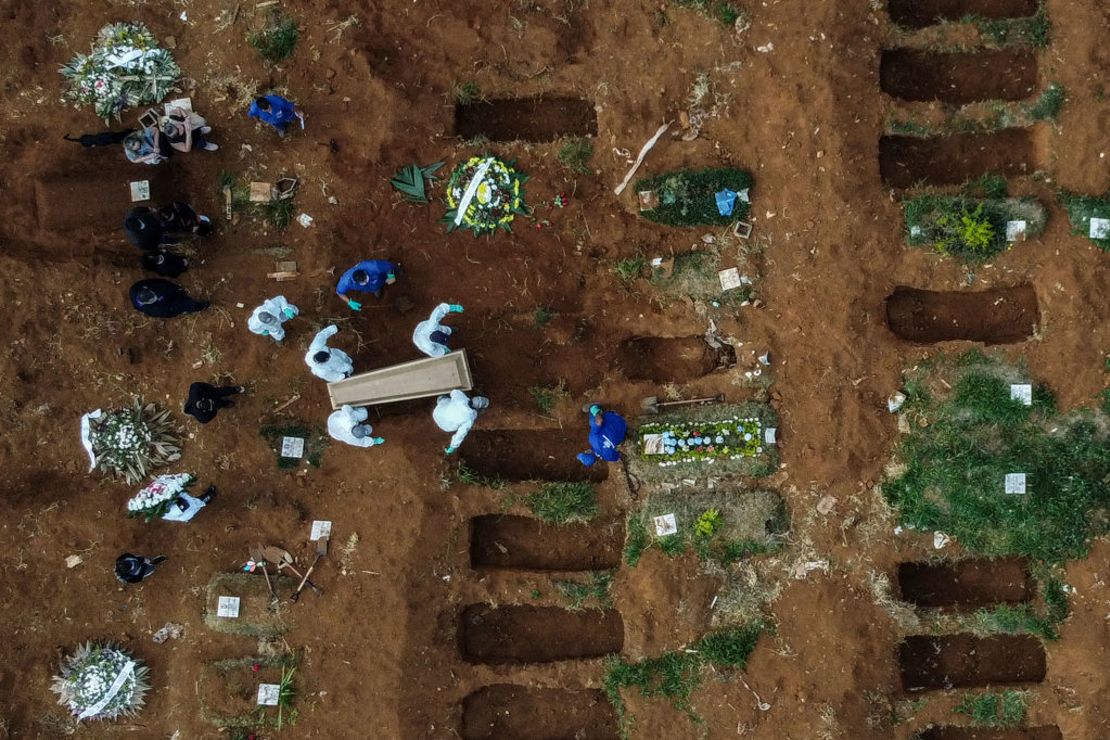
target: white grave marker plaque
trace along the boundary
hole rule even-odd
[[[1015,220],[1006,222],[1006,236],[1007,242],[1013,242],[1024,241],[1026,237],[1027,223],[1025,220]]]
[[[740,288],[743,283],[737,267],[720,270],[718,274],[722,290],[730,290]]]
[[[315,520],[312,524],[310,538],[311,541],[317,541],[323,538],[330,538],[332,526],[332,522],[327,520]]]
[[[226,618],[233,619],[238,618],[240,610],[240,598],[232,596],[218,596],[217,612],[217,616],[221,618]]]
[[[1026,474],[1022,473],[1011,473],[1005,475],[1004,488],[1006,494],[1026,494]]]
[[[1110,238],[1110,219],[1095,217],[1091,217],[1090,222],[1089,237],[1093,239],[1105,239]]]
[[[257,704],[261,706],[277,706],[279,702],[280,692],[280,685],[276,684],[266,684],[259,684],[257,698]]]
[[[287,436],[282,438],[281,450],[280,455],[286,458],[303,458],[305,443],[305,438]]]
[[[149,179],[139,181],[130,181],[130,196],[132,202],[140,202],[150,200],[151,191]]]
[[[1032,402],[1032,384],[1011,384],[1010,389],[1010,396],[1011,400],[1019,401],[1026,406],[1031,406]]]
[[[775,444],[777,436],[777,429],[774,427],[769,427],[764,430],[764,444]]]
[[[674,513],[669,513],[664,515],[654,517],[654,523],[656,536],[662,537],[674,534],[678,532],[676,517]]]

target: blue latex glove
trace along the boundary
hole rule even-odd
[[[373,438],[375,445],[380,445],[384,443],[385,442],[384,438],[380,437],[375,437],[377,438]]]
[[[386,277],[386,284],[392,284],[396,282],[396,275],[393,273],[388,273]]]
[[[444,449],[445,454],[450,455],[454,453],[456,448],[450,446],[445,448]]]
[[[283,311],[287,319],[292,319],[297,315],[295,311],[291,308],[285,308]]]
[[[464,310],[463,306],[459,304],[451,304],[449,307],[449,312],[462,313]]]
[[[595,416],[601,413],[602,409],[599,405],[595,404],[590,406],[589,413],[591,417]]]
[[[360,311],[362,307],[361,303],[352,299],[348,301],[348,305],[351,309],[356,311]]]

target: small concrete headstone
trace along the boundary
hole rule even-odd
[[[1090,218],[1089,237],[1093,239],[1105,239],[1110,238],[1110,219],[1095,217]]]
[[[743,284],[738,268],[733,267],[718,271],[718,274],[721,287],[725,291],[740,288]]]
[[[312,524],[310,536],[310,541],[317,541],[323,538],[330,539],[332,526],[332,522],[327,520],[315,520]]]
[[[764,429],[764,444],[775,444],[777,437],[777,428],[773,427],[768,427]]]
[[[294,458],[298,459],[303,457],[305,444],[305,439],[300,437],[293,437],[287,436],[282,438],[281,450],[280,455],[285,458]]]
[[[950,537],[942,531],[935,531],[934,534],[933,543],[934,549],[943,549],[950,541]]]
[[[900,392],[896,392],[887,400],[888,410],[891,413],[895,413],[901,409],[907,399],[906,395]]]
[[[1004,484],[1004,490],[1006,494],[1014,494],[1019,495],[1026,494],[1026,473],[1011,473],[1005,475]]]
[[[260,706],[277,706],[279,702],[280,692],[280,685],[266,683],[258,685],[257,704]]]
[[[654,517],[655,535],[661,537],[676,534],[678,530],[677,526],[676,515],[672,513]]]
[[[918,225],[912,225],[909,230],[910,236],[915,238],[920,236],[922,233],[922,228]]]
[[[1032,406],[1032,384],[1011,384],[1010,389],[1010,396],[1011,400],[1020,401],[1024,406]]]
[[[141,202],[150,200],[151,195],[150,180],[141,180],[139,181],[132,181],[129,183],[131,202]]]
[[[233,596],[219,596],[217,606],[217,617],[224,618],[234,619],[238,618],[240,610],[240,598]]]
[[[1026,237],[1027,223],[1025,220],[1013,220],[1006,223],[1006,236],[1007,242],[1011,242],[1024,241]]]
[[[307,229],[313,225],[314,220],[308,213],[302,213],[297,217],[297,221],[302,227]]]

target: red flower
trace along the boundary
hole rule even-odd
[[[260,663],[254,663],[251,668],[253,673],[257,673],[261,670],[261,666]]]

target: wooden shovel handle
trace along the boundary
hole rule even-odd
[[[309,583],[309,578],[320,559],[321,555],[317,554],[316,558],[310,567],[306,572],[296,590],[291,597],[292,602],[297,602],[300,594],[306,584]],[[319,592],[318,588],[315,589]]]

